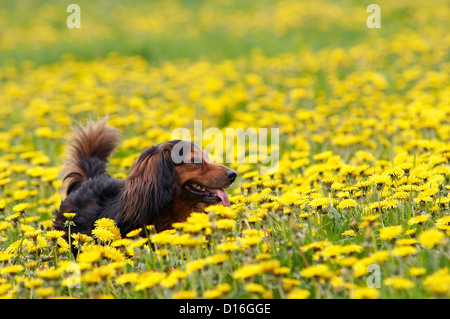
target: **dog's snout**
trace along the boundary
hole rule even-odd
[[[228,170],[226,173],[226,175],[229,179],[232,184],[235,180],[237,176],[237,173],[236,172],[232,170]]]

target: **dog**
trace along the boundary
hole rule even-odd
[[[107,164],[110,156],[117,147],[120,141],[118,129],[106,125],[107,119],[95,122],[89,120],[85,127],[79,124],[75,127],[68,154],[62,172],[66,197],[55,212],[53,228],[67,232],[64,213],[76,212],[71,232],[90,235],[96,220],[106,217],[114,220],[120,230],[122,237],[132,230],[153,224],[157,233],[171,228],[173,223],[185,221],[192,212],[203,212],[208,205],[222,203],[225,207],[231,203],[225,189],[230,187],[238,174],[233,170],[210,160],[206,152],[193,142],[181,140],[172,140],[149,147],[142,152],[132,165],[129,176],[123,180],[112,177],[107,173]]]

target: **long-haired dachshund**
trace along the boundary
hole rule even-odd
[[[211,161],[205,151],[192,142],[177,140],[168,141],[145,149],[132,165],[129,176],[124,180],[114,178],[107,174],[106,168],[109,157],[119,143],[119,134],[117,129],[106,125],[106,119],[95,123],[89,121],[86,127],[78,126],[72,139],[70,151],[64,166],[63,173],[67,196],[56,213],[54,224],[55,229],[67,231],[64,225],[66,219],[62,214],[70,212],[76,213],[72,233],[90,234],[96,220],[104,217],[113,219],[124,235],[130,231],[146,225],[154,225],[157,232],[171,228],[172,223],[184,221],[193,211],[200,212],[209,205],[222,202],[225,207],[230,203],[227,193],[223,189],[229,187],[238,175],[235,171]]]

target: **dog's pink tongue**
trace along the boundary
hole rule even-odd
[[[230,201],[228,195],[224,190],[220,189],[209,189],[207,190],[213,193],[214,193],[221,199],[223,206],[228,206],[230,205]]]

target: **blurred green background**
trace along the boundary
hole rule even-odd
[[[128,2],[113,0],[92,1],[28,0],[13,1],[1,0],[0,5],[0,64],[30,60],[39,65],[58,61],[66,52],[87,59],[104,56],[113,51],[128,55],[140,55],[155,63],[180,58],[206,58],[210,60],[220,60],[248,54],[254,48],[259,48],[268,56],[296,50],[307,47],[316,50],[331,46],[344,48],[363,42],[369,43],[380,37],[386,38],[409,30],[426,34],[431,31],[438,38],[448,33],[449,1],[380,1],[382,28],[370,30],[366,25],[367,14],[366,7],[374,1],[345,0],[339,1],[257,0],[216,0],[212,1],[190,0],[173,0],[155,1],[135,0]],[[66,25],[67,14],[66,9],[70,3],[77,3],[81,9],[81,29],[69,29]],[[436,35],[436,30],[442,31]]]

